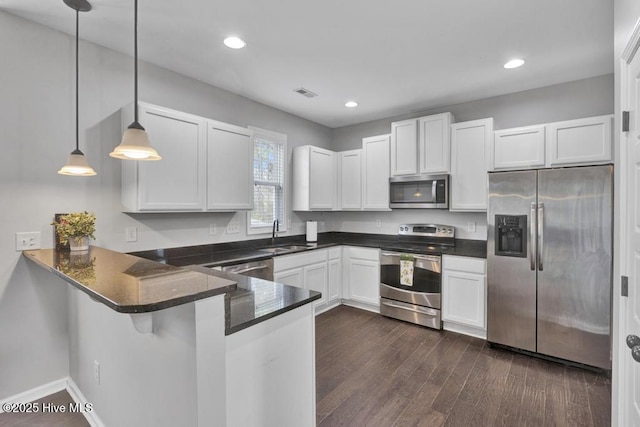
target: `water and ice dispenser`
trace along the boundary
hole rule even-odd
[[[518,257],[527,257],[527,215],[495,215],[495,255],[501,256]]]

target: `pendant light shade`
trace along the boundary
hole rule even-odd
[[[89,165],[85,156],[79,149],[79,12],[86,12],[91,10],[91,5],[85,0],[64,0],[65,4],[76,11],[76,100],[76,149],[69,155],[67,163],[58,171],[58,174],[76,176],[95,176],[96,172]]]
[[[142,160],[147,161],[160,160],[161,156],[157,152],[151,145],[148,135],[143,127],[138,120],[138,54],[137,41],[138,1],[134,0],[134,121],[124,133],[121,143],[109,154],[112,157],[125,160]]]

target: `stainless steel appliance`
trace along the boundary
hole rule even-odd
[[[222,271],[237,274],[273,281],[273,258],[268,258],[270,259],[250,262],[245,262],[238,264],[229,265],[222,267]]]
[[[398,243],[382,248],[380,259],[380,314],[421,325],[441,330],[441,255],[437,252],[439,247],[454,245],[455,228],[451,226],[428,224],[400,224]],[[421,249],[432,254],[412,252]]]
[[[488,289],[487,340],[491,342],[605,369],[611,369],[610,349],[612,270],[612,207],[613,165],[489,173],[488,224],[487,260],[488,264]]]
[[[411,175],[392,177],[390,179],[390,208],[429,208],[448,209],[449,203],[449,175],[429,175],[422,174],[418,175]]]

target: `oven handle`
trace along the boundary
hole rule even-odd
[[[415,259],[419,259],[429,261],[440,263],[440,257],[438,256],[425,255],[409,254],[410,255],[412,255]],[[406,253],[392,253],[384,252],[380,254],[383,256],[396,256],[407,255]]]
[[[398,304],[388,301],[381,301],[382,305],[390,307],[404,310],[409,311],[414,313],[418,313],[432,315],[437,315],[439,311],[432,309],[426,308],[418,306],[407,307],[403,305]]]

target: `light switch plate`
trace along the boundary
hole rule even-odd
[[[467,229],[468,232],[476,232],[476,222],[468,222]]]
[[[41,232],[16,232],[16,251],[30,250],[41,249]]]
[[[209,229],[210,235],[216,235],[216,224],[214,223],[209,225]]]

